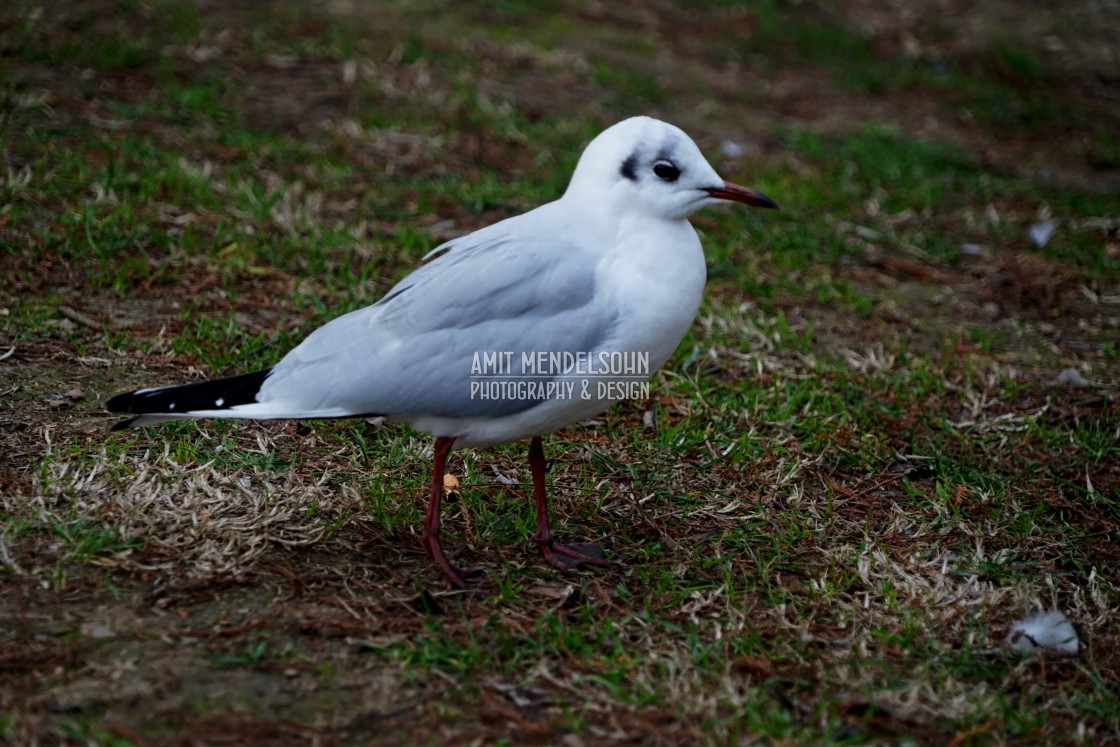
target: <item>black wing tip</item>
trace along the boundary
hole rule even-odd
[[[110,412],[129,413],[138,415],[159,414],[189,414],[192,410],[205,409],[229,409],[237,406],[256,402],[256,396],[261,386],[270,373],[271,368],[226,378],[181,385],[135,390],[118,394],[110,398],[105,404],[105,409]]]
[[[135,391],[126,392],[115,395],[108,400],[105,404],[105,409],[110,412],[124,413],[131,412],[131,405],[138,399],[135,394]]]
[[[106,411],[113,413],[131,413],[133,404],[139,399],[135,394],[135,390],[128,392],[120,393],[110,398],[105,404]],[[144,413],[140,413],[135,416],[117,422],[111,426],[110,432],[120,431],[130,428],[133,424]]]
[[[110,432],[121,431],[130,428],[134,422],[138,419],[138,417],[134,417],[119,421],[110,427]]]

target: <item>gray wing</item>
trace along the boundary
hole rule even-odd
[[[526,239],[474,235],[450,243],[450,249],[403,279],[378,303],[336,319],[314,332],[278,364],[262,388],[257,400],[312,411],[344,411],[350,414],[425,414],[449,417],[497,417],[522,411],[536,404],[533,399],[486,400],[471,396],[471,376],[476,354],[512,352],[516,372],[520,371],[521,354],[539,351],[592,351],[608,338],[616,318],[611,308],[595,308],[595,258],[590,250],[559,238]]]

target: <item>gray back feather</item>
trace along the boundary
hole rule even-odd
[[[403,279],[379,303],[340,317],[315,331],[277,365],[261,390],[260,401],[284,401],[310,410],[337,406],[356,414],[406,415],[425,414],[452,417],[496,417],[520,412],[536,404],[531,400],[486,400],[471,397],[471,369],[476,353],[511,352],[518,372],[522,353],[541,351],[593,351],[610,337],[614,315],[590,312],[595,290],[593,251],[557,237],[530,240],[487,229],[449,243],[450,249]]]

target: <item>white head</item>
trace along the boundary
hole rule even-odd
[[[774,202],[760,192],[724,181],[707,162],[694,142],[678,127],[647,117],[635,117],[620,122],[605,130],[590,143],[581,156],[564,197],[571,200],[593,201],[609,211],[621,208],[640,211],[661,219],[682,220],[701,207],[728,200],[761,207],[778,208]]]

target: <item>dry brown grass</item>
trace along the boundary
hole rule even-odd
[[[1119,495],[1116,222],[1097,197],[1113,186],[1107,133],[1116,116],[1093,94],[1097,56],[1064,78],[1030,80],[1020,51],[938,36],[937,8],[861,2],[857,18],[815,2],[780,8],[785,25],[766,30],[766,8],[697,10],[666,3],[577,7],[554,23],[521,25],[515,8],[459,6],[420,25],[405,7],[296,12],[283,4],[208,9],[142,4],[131,17],[90,0],[52,15],[23,4],[0,14],[0,37],[14,86],[2,98],[0,341],[0,739],[19,744],[817,744],[1106,744],[1118,731]],[[453,594],[416,542],[431,445],[398,427],[368,424],[204,424],[108,435],[99,402],[117,389],[210,376],[269,356],[327,316],[374,299],[433,242],[548,200],[572,151],[605,120],[635,109],[659,113],[693,131],[716,160],[726,139],[742,150],[718,165],[732,177],[769,179],[786,210],[763,228],[728,214],[699,217],[711,261],[710,298],[650,402],[630,403],[554,438],[550,476],[560,534],[602,540],[619,567],[560,576],[532,548],[524,446],[455,457],[446,520],[452,557],[477,573],[473,591]],[[1078,656],[1020,656],[1004,646],[1010,625],[1036,610],[1065,611],[1086,647]],[[872,35],[867,58],[790,59],[812,38],[856,51],[843,19]],[[1038,252],[1025,232],[1044,215],[1058,226],[1051,248]],[[969,156],[948,156],[911,136],[957,143]],[[108,64],[133,41],[138,61]],[[1085,385],[1059,383],[1065,368],[1076,369]],[[897,161],[900,173],[886,179],[874,166]],[[825,133],[816,150],[799,136]],[[964,259],[944,247],[972,244]]]

